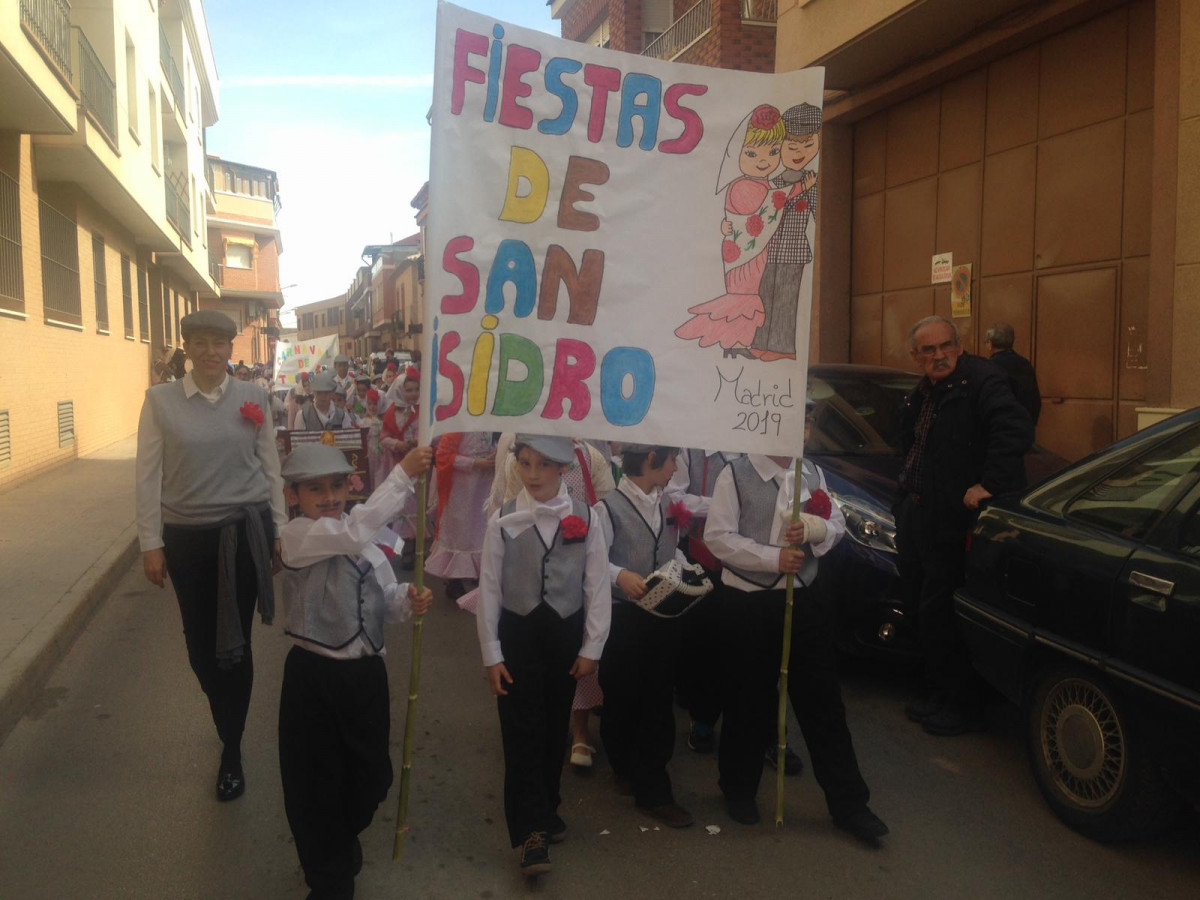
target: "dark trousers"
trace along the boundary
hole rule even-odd
[[[622,601],[613,604],[611,628],[599,669],[599,678],[604,697],[600,733],[614,773],[632,782],[637,806],[653,807],[674,802],[667,766],[673,754],[675,735],[673,688],[680,636],[680,620],[655,617],[631,603]]]
[[[763,772],[765,751],[777,738],[777,708],[785,598],[784,590],[747,592],[723,586],[720,600],[727,642],[726,693],[723,728],[718,757],[721,790],[733,800],[755,798]],[[788,695],[810,755],[814,775],[825,794],[829,811],[836,818],[867,806],[870,793],[860,772],[847,723],[836,666],[832,625],[815,586],[799,589],[794,604],[791,650],[788,667]]]
[[[960,541],[948,541],[938,536],[931,522],[931,512],[909,495],[896,508],[898,567],[907,608],[916,610],[916,622],[924,661],[926,682],[928,689],[944,693],[958,703],[969,706],[977,704],[980,698],[980,683],[971,666],[966,646],[959,633],[953,606],[953,594],[965,581],[965,533]]]
[[[244,655],[239,662],[227,667],[219,667],[216,658],[219,528],[185,528],[165,524],[163,530],[164,552],[168,571],[180,608],[189,662],[208,700],[218,735],[225,746],[225,756],[233,762],[240,758],[240,746],[250,699],[253,680],[253,663],[251,643],[251,623],[257,600],[257,577],[246,534],[246,524],[242,522],[237,525],[236,586],[239,617],[245,638]],[[268,512],[264,517],[268,536],[274,534]]]
[[[563,620],[549,605],[542,604],[523,617],[502,609],[498,630],[505,665],[514,682],[506,685],[507,695],[497,697],[505,764],[504,805],[511,846],[520,846],[533,831],[548,831],[561,801],[560,792],[561,775],[567,746],[572,704],[576,686],[575,680],[569,673],[582,644],[585,611],[581,610]]]
[[[677,686],[680,697],[692,720],[713,727],[720,716],[722,691],[720,673],[713,661],[720,658],[721,646],[721,620],[715,593],[700,601],[680,619],[680,642],[677,671]],[[708,575],[715,587],[720,585],[720,573],[708,571]]]
[[[353,897],[353,879],[362,863],[358,836],[369,824],[392,783],[392,767],[389,755],[389,693],[385,664],[379,655],[339,661],[297,647],[291,649],[285,663],[279,715],[279,758],[286,814],[306,880],[315,897]]]

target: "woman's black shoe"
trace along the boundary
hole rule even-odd
[[[240,765],[223,765],[219,773],[216,789],[217,799],[222,802],[231,801],[243,795],[246,786],[244,774]]]

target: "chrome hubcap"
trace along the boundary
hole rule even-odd
[[[1043,756],[1058,788],[1078,805],[1091,808],[1102,807],[1112,800],[1122,781],[1126,762],[1124,737],[1118,717],[1107,697],[1094,685],[1084,680],[1071,678],[1061,681],[1052,688],[1042,708],[1041,735]]]

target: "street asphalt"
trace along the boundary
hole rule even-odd
[[[1200,828],[1194,822],[1151,842],[1115,847],[1100,846],[1064,828],[1045,806],[1027,770],[1016,711],[996,708],[989,733],[950,739],[930,738],[902,717],[909,677],[878,667],[853,671],[844,684],[851,726],[874,808],[893,829],[879,850],[864,847],[832,827],[810,771],[788,781],[786,822],[780,830],[769,823],[774,781],[766,778],[759,798],[765,823],[748,829],[726,818],[716,787],[715,761],[686,749],[684,715],[672,771],[679,801],[695,813],[697,825],[679,832],[657,827],[614,792],[602,750],[591,775],[564,774],[564,815],[569,825],[568,840],[552,848],[553,872],[530,885],[522,879],[504,833],[501,800],[502,764],[496,708],[482,681],[472,617],[441,597],[426,621],[409,836],[403,861],[391,862],[396,785],[363,838],[366,864],[358,880],[358,898],[650,897],[959,898],[1188,898],[1200,896]],[[55,669],[0,748],[0,898],[298,898],[306,895],[284,814],[277,762],[276,721],[283,660],[289,645],[278,626],[254,626],[256,682],[244,747],[249,791],[240,801],[218,805],[213,794],[219,748],[204,700],[187,664],[173,592],[147,585],[138,565],[130,567]],[[394,765],[399,774],[411,631],[404,625],[389,633]]]

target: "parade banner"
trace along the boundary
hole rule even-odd
[[[424,355],[431,377],[423,379],[422,442],[447,431],[522,431],[794,456],[802,449],[823,78],[820,68],[765,76],[675,63],[564,41],[440,2],[435,59]]]
[[[334,359],[339,353],[339,345],[338,334],[334,334],[297,342],[277,341],[275,347],[275,384],[279,386],[296,384],[300,371],[314,373],[321,369],[333,367]]]

